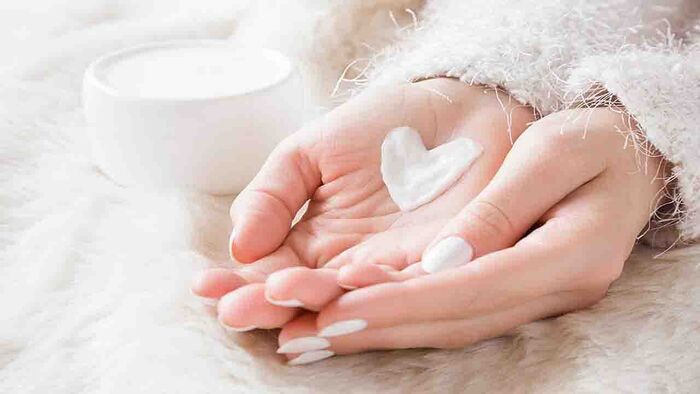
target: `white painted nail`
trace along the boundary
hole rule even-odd
[[[282,300],[276,300],[268,298],[267,301],[274,305],[285,307],[300,307],[304,306],[302,302],[296,299]]]
[[[301,337],[293,339],[283,344],[276,352],[281,354],[285,353],[302,353],[312,351],[321,350],[326,348],[330,346],[330,343],[327,339],[314,336],[308,337]]]
[[[225,330],[229,332],[236,332],[234,333],[245,332],[250,331],[255,329],[258,327],[252,326],[240,327],[236,327],[225,325],[222,324]]]
[[[271,304],[284,307],[301,307],[304,305],[303,304],[300,300],[296,299],[280,300],[272,298],[269,294],[268,289],[264,292],[264,293],[266,300]]]
[[[334,355],[335,353],[331,351],[325,350],[317,350],[319,351],[314,351],[303,353],[299,356],[289,361],[287,365],[301,365],[311,363],[325,359],[330,357]]]
[[[457,267],[468,263],[473,258],[473,248],[463,238],[456,236],[451,236],[442,240],[424,253],[421,265],[422,269],[428,273],[433,273]]]
[[[319,332],[318,336],[323,337],[331,337],[345,335],[363,330],[368,326],[367,321],[360,319],[349,320],[339,321],[332,324],[324,328]]]
[[[229,251],[229,255],[231,259],[232,260],[236,261],[232,251],[234,239],[236,234],[235,233],[235,227],[234,227],[231,232],[229,239],[228,247]]]
[[[220,319],[219,320],[219,324],[228,332],[244,332],[253,330],[257,328],[256,326],[249,326],[237,327],[231,326],[225,323]]]

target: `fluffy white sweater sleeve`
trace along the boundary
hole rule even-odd
[[[670,184],[674,187],[673,196],[677,203],[671,207],[678,210],[674,216],[679,219],[678,228],[682,237],[686,239],[696,239],[700,237],[700,44],[690,44],[686,46],[672,45],[646,49],[628,49],[614,55],[593,56],[580,61],[567,80],[571,93],[584,92],[596,86],[601,86],[619,99],[626,109],[638,122],[645,133],[647,140],[674,166]]]
[[[520,101],[533,106],[543,115],[569,107],[592,91],[601,87],[617,97],[641,126],[647,138],[674,166],[674,185],[682,203],[678,230],[684,239],[700,238],[700,44],[690,43],[692,34],[699,31],[700,1],[696,0],[524,0],[520,1],[434,0],[428,2],[419,15],[419,22],[414,30],[397,45],[384,52],[373,72],[374,83],[391,83],[437,76],[452,76],[469,83],[500,86]]]

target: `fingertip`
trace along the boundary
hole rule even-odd
[[[250,284],[227,294],[221,298],[217,306],[218,318],[221,323],[227,327],[242,328],[252,327],[269,329],[280,327],[294,317],[299,309],[276,306],[269,303],[265,300],[264,293],[264,284]]]
[[[295,133],[281,142],[270,154],[257,175],[237,197],[231,207],[230,214],[236,228],[236,234],[231,248],[231,254],[242,263],[252,262],[276,250],[282,243],[288,234],[295,216],[321,183],[321,174],[314,157],[302,147],[305,134]],[[318,134],[309,135],[313,143]]]
[[[229,245],[230,258],[235,261],[244,264],[250,264],[262,258],[274,250],[278,245],[271,245],[268,238],[266,241],[261,242],[259,238],[256,234],[262,231],[256,229],[248,230],[242,222],[239,226],[240,231],[232,235]]]
[[[198,296],[203,296],[206,294],[207,284],[207,270],[203,270],[195,274],[190,285],[190,289],[192,293]]]
[[[192,293],[198,296],[208,298],[217,299],[247,283],[242,277],[235,273],[233,269],[218,268],[202,270],[194,276],[191,286]]]
[[[311,268],[303,266],[296,266],[287,268],[271,273],[266,280],[266,285],[271,288],[282,292],[287,291],[300,284],[312,270]]]
[[[285,305],[302,306],[307,309],[315,311],[323,308],[326,304],[339,296],[344,292],[338,284],[337,277],[337,270],[324,268],[316,269],[311,269],[307,267],[291,267],[271,274],[266,281],[266,295],[271,303],[279,305]]]
[[[385,282],[392,281],[391,273],[392,267],[384,267],[374,264],[352,264],[341,267],[338,272],[338,285],[346,289],[355,289]]]
[[[271,273],[267,278],[265,282],[266,289],[265,293],[268,300],[274,303],[282,301],[282,302],[293,299],[299,301],[291,297],[295,292],[295,288],[305,284],[308,274],[312,270],[307,267],[290,267]]]
[[[283,205],[268,195],[262,192],[246,191],[244,195],[239,196],[240,200],[236,205],[235,224],[229,240],[229,252],[232,260],[245,264],[252,263],[275,251],[283,242],[290,230],[292,218],[289,213]]]

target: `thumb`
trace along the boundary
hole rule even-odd
[[[320,172],[309,146],[313,146],[313,138],[317,134],[298,132],[285,140],[272,152],[259,172],[253,180],[237,197],[232,204],[230,212],[233,223],[233,230],[231,234],[229,248],[232,257],[240,262],[247,263],[255,261],[275,251],[282,243],[289,232],[293,220],[297,212],[310,197],[321,182]]]
[[[575,156],[572,152],[567,160],[562,160],[557,149],[541,149],[542,144],[531,144],[528,138],[520,137],[492,180],[459,214],[448,223],[423,253],[421,265],[422,269],[429,273],[451,268],[467,263],[473,259],[513,245],[554,205],[579,187],[597,176],[603,171],[594,155],[587,154],[585,150],[579,149]]]
[[[453,219],[448,223],[424,252],[421,264],[422,269],[428,273],[432,273],[460,266],[469,262],[479,256],[512,246],[527,229],[520,226],[516,227],[510,213],[490,202],[482,200],[474,200],[469,204]]]

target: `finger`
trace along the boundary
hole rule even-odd
[[[545,297],[502,311],[469,319],[434,321],[362,330],[347,335],[324,338],[316,335],[316,315],[308,314],[300,316],[283,327],[279,339],[280,346],[278,352],[286,355],[293,366],[317,361],[338,354],[348,354],[381,349],[434,348],[454,348],[463,347],[485,339],[500,336],[523,324],[542,318],[555,315],[578,307],[582,302],[581,297],[573,293],[565,293]]]
[[[237,197],[231,207],[231,215],[234,227],[230,239],[230,253],[239,262],[248,263],[257,260],[278,248],[288,233],[295,215],[320,184],[321,177],[312,148],[314,134],[300,132],[282,142],[271,154],[255,178]]]
[[[276,353],[283,354],[290,360],[289,365],[298,365],[312,363],[335,355],[332,351],[326,350],[330,345],[330,340],[316,336],[316,314],[307,312],[300,315],[283,326],[278,339],[280,345]]]
[[[590,220],[570,221],[562,220],[550,220],[513,247],[489,254],[457,269],[422,276],[402,282],[384,283],[352,291],[343,295],[328,305],[319,315],[319,327],[325,330],[327,335],[341,335],[368,327],[376,328],[429,321],[467,318],[501,309],[560,290],[561,286],[571,284],[572,278],[582,273],[574,270],[584,265],[572,260],[579,257],[604,258],[600,256],[587,256],[580,246],[589,242],[592,233]]]
[[[191,286],[192,292],[198,296],[213,299],[217,299],[234,290],[249,283],[255,283],[264,282],[269,275],[274,272],[288,267],[297,266],[300,264],[299,258],[290,247],[283,246],[272,254],[241,268],[214,268],[204,270],[196,275]]]
[[[491,182],[435,237],[422,256],[423,268],[430,273],[464,264],[475,258],[512,245],[526,233],[547,210],[582,185],[594,178],[605,170],[605,158],[598,152],[606,152],[608,148],[598,149],[595,145],[611,141],[593,136],[584,139],[579,132],[584,127],[580,123],[586,119],[574,119],[570,121],[541,121],[532,126],[515,144]]]
[[[229,293],[221,298],[218,304],[217,310],[220,323],[226,327],[235,331],[248,331],[257,328],[271,329],[280,327],[294,317],[298,312],[298,308],[290,308],[273,305],[266,301],[264,293],[266,286],[262,283],[256,283],[243,286]]]
[[[609,283],[617,277],[630,248],[639,225],[636,215],[623,215],[628,199],[612,197],[615,184],[622,182],[617,175],[607,172],[569,195],[545,215],[546,222],[513,247],[484,256],[461,268],[398,283],[388,283],[357,290],[342,296],[319,314],[319,327],[333,334],[341,334],[363,329],[438,320],[466,318],[509,308],[518,303],[556,293],[571,291],[571,287],[593,289],[593,297],[601,296]],[[612,219],[617,225],[613,227],[603,225]]]
[[[415,263],[400,271],[393,268],[393,267],[367,263],[359,263],[344,266],[339,269],[338,274],[338,284],[343,288],[350,290],[382,283],[391,282],[403,281],[425,273],[420,267],[420,263]]]
[[[275,305],[293,307],[302,307],[308,310],[317,311],[334,299],[343,294],[345,290],[339,286],[337,277],[338,271],[333,269],[313,269],[306,267],[292,267],[275,272],[267,278],[265,294],[267,301]]]
[[[214,299],[218,299],[233,290],[247,284],[247,281],[242,278],[234,269],[226,268],[211,268],[203,271],[196,275],[191,286],[191,290],[195,295],[206,298]]]
[[[326,263],[324,267],[333,268],[339,268],[346,265],[372,263],[393,267],[399,270],[420,259],[421,254],[436,232],[443,226],[444,222],[426,221],[418,225],[413,225],[409,227],[399,227],[390,229],[377,234],[353,247],[346,250]]]
[[[319,327],[335,326],[330,331],[342,332],[364,326],[373,328],[427,321],[464,318],[511,307],[516,303],[553,293],[571,290],[569,286],[586,286],[592,283],[609,283],[617,277],[630,248],[624,234],[634,234],[636,230],[627,227],[627,220],[618,213],[624,210],[611,200],[609,191],[612,183],[620,181],[606,174],[588,183],[570,195],[546,214],[547,222],[513,247],[484,256],[465,266],[454,270],[421,277],[401,283],[388,283],[357,290],[342,296],[326,308],[319,316]],[[603,226],[611,217],[615,217],[618,227]]]

